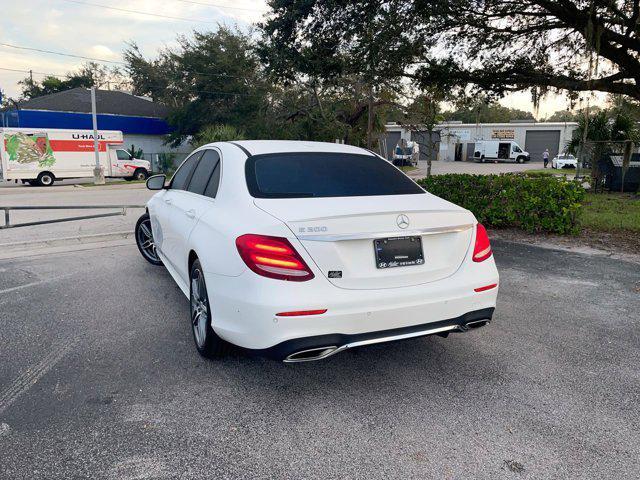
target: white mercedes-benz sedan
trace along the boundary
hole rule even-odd
[[[492,320],[498,289],[498,275],[486,230],[469,211],[428,193],[389,162],[367,150],[347,145],[293,141],[239,141],[214,143],[198,148],[183,162],[168,183],[163,174],[148,178],[147,187],[158,192],[148,201],[147,212],[136,225],[136,241],[143,257],[153,264],[165,266],[190,302],[190,317],[196,349],[202,356],[213,357],[223,354],[231,344],[252,352],[289,362],[319,360],[349,348],[436,334],[443,336],[486,325]]]

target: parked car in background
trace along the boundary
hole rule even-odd
[[[473,157],[474,161],[483,163],[489,161],[493,162],[498,161],[506,162],[511,161],[519,163],[523,163],[530,160],[530,154],[522,149],[515,141],[488,141],[482,140],[476,142]]]
[[[40,186],[52,186],[56,180],[75,178],[92,177],[96,162],[93,130],[52,129],[0,128],[0,179],[18,181]],[[122,149],[123,135],[121,131],[112,131],[100,130],[98,134],[99,161],[106,177],[145,180],[151,172],[151,165],[149,161],[133,158],[126,150]]]
[[[162,174],[147,179],[147,188],[158,191],[147,204],[148,213],[139,218],[135,239],[144,258],[155,265],[164,265],[190,302],[190,318],[196,349],[206,358],[221,355],[230,344],[291,363],[322,359],[349,348],[435,334],[443,336],[481,326],[491,322],[498,290],[498,276],[486,230],[469,211],[424,191],[421,187],[380,156],[358,147],[328,143],[285,141],[239,141],[208,144],[195,150],[180,166],[168,184]]]
[[[570,154],[560,154],[552,159],[552,168],[556,169],[569,168],[577,168],[577,160],[575,156]]]

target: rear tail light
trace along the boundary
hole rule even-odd
[[[285,238],[251,234],[246,234],[236,238],[236,245],[241,258],[250,269],[259,275],[271,278],[290,281],[306,281],[314,278],[313,273],[289,241]]]
[[[474,262],[481,262],[489,258],[492,254],[490,242],[485,228],[482,224],[478,223],[477,225],[476,232],[475,244],[472,258]]]

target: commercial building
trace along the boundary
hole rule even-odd
[[[133,145],[138,149],[142,149],[146,159],[152,160],[154,155],[163,152],[175,151],[186,153],[188,146],[177,150],[171,149],[163,143],[171,129],[166,120],[168,109],[162,105],[143,97],[136,96],[122,91],[96,90],[96,102],[98,130],[118,130],[123,132],[124,146],[128,149]],[[89,89],[80,87],[65,91],[42,96],[18,103],[12,108],[1,113],[0,125],[7,127],[61,129],[92,129],[91,104],[91,94]]]
[[[449,122],[438,124],[434,129],[432,143],[438,142],[438,159],[444,161],[469,161],[474,152],[475,142],[479,140],[512,140],[516,142],[531,155],[531,161],[542,161],[542,155],[545,149],[549,150],[550,158],[566,150],[574,131],[578,125],[574,122],[551,122],[514,121],[507,123],[464,124],[460,122]],[[426,131],[413,129],[397,124],[387,124],[386,129],[387,151],[392,151],[396,144],[403,139],[407,141],[416,141],[421,144],[428,135]]]

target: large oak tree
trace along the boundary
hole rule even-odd
[[[347,71],[365,75],[372,67],[370,52],[374,51],[380,80],[398,77],[398,68],[402,69],[402,76],[418,86],[427,87],[437,84],[441,88],[448,90],[474,85],[479,89],[499,96],[510,91],[532,89],[535,98],[552,88],[574,92],[594,90],[640,99],[640,0],[599,1],[495,0],[390,0],[271,0],[273,14],[263,26],[270,68],[284,75],[290,75],[293,68],[301,75],[340,75]],[[367,34],[372,17],[375,29],[372,37]]]

